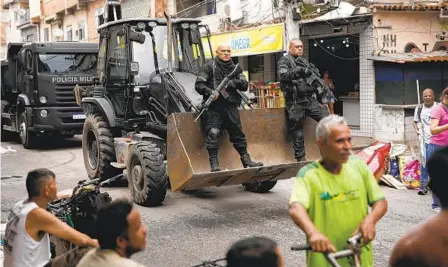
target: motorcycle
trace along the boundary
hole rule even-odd
[[[70,194],[66,194],[47,205],[47,210],[51,213],[74,229],[87,235],[92,238],[95,238],[95,232],[94,228],[96,217],[100,208],[113,200],[107,192],[101,192],[100,189],[103,185],[112,183],[122,178],[122,173],[109,179],[102,181],[100,179],[86,180],[79,181]],[[82,257],[90,248],[84,248],[78,247],[68,241],[60,239],[54,236],[50,236],[50,243],[53,261],[45,266],[60,266],[55,262],[61,262],[61,257],[65,257],[63,266],[76,266],[76,264],[69,264],[69,262],[78,262]]]

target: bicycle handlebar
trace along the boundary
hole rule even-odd
[[[218,262],[227,260],[224,258],[222,259],[220,259],[212,261],[206,261],[198,265],[191,266],[194,267],[225,267],[217,263]]]
[[[303,244],[299,245],[293,246],[292,245],[291,250],[296,251],[311,250],[311,248],[312,250],[311,245],[307,244]]]
[[[326,258],[334,267],[338,267],[340,266],[337,261],[337,259],[346,257],[355,256],[359,253],[358,249],[360,249],[361,245],[360,240],[361,242],[362,235],[363,234],[359,233],[347,239],[347,243],[349,244],[349,248],[344,250],[339,251],[332,253],[325,252],[324,254]],[[291,250],[294,251],[312,250],[311,245],[307,244],[303,244],[299,245],[291,246]]]

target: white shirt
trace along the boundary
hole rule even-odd
[[[146,267],[128,258],[121,257],[118,253],[113,250],[103,249],[105,250],[99,249],[92,249],[82,258],[76,267]]]
[[[422,133],[421,133],[424,140],[425,144],[429,144],[431,135],[430,131],[431,113],[432,109],[438,104],[435,101],[432,107],[426,107],[424,103],[422,104],[423,106],[420,116],[419,120],[418,113],[419,105],[415,108],[414,117],[414,122],[421,123],[422,127],[421,128]]]
[[[5,234],[4,257],[4,267],[41,267],[48,263],[51,257],[50,246],[50,242],[48,233],[44,233],[44,234],[40,241],[35,241],[27,232],[25,228],[26,219],[29,212],[39,207],[34,202],[20,201],[14,205],[9,216]]]

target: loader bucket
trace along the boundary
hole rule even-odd
[[[284,107],[274,109],[240,110],[241,121],[248,145],[248,150],[253,160],[264,162],[264,167],[243,168],[239,155],[230,143],[227,131],[223,131],[220,142],[219,159],[221,171],[217,172],[211,172],[206,148],[204,135],[201,129],[201,119],[194,123],[196,113],[183,113],[171,114],[168,119],[167,150],[168,172],[172,192],[184,189],[198,189],[213,186],[235,185],[250,182],[286,179],[296,176],[299,169],[308,162],[296,162],[293,153],[292,137],[287,132],[286,113]],[[315,140],[315,128],[317,124],[313,119],[306,119],[304,128],[306,153],[307,161],[316,160],[319,156]]]

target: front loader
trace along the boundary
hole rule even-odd
[[[173,191],[197,189],[213,186],[235,185],[242,184],[248,191],[262,193],[271,190],[278,180],[294,177],[299,168],[307,162],[294,162],[292,143],[287,133],[287,126],[284,108],[240,110],[242,125],[247,138],[249,152],[254,158],[263,162],[264,167],[243,168],[239,156],[230,143],[226,131],[222,137],[219,155],[221,171],[211,173],[201,119],[195,122],[202,99],[194,88],[199,69],[206,63],[200,30],[204,28],[209,38],[210,34],[208,27],[201,25],[199,19],[173,19],[167,15],[165,19],[140,18],[136,19],[122,19],[119,1],[108,0],[98,31],[100,38],[96,86],[89,90],[75,88],[76,97],[86,113],[82,142],[84,161],[89,178],[106,179],[121,173],[125,173],[134,202],[146,206],[158,206],[164,201],[168,187]],[[306,152],[309,159],[317,158],[313,146],[315,123],[307,119],[305,127]]]

